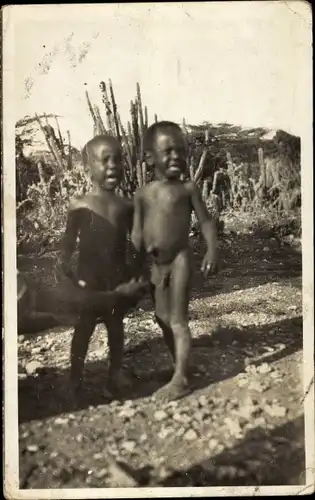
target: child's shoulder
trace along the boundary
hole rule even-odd
[[[120,199],[121,207],[128,212],[129,212],[133,211],[134,207],[134,204],[132,199],[127,198],[123,197],[119,197]]]
[[[137,198],[144,197],[153,190],[154,190],[156,185],[157,181],[152,181],[150,183],[140,187],[137,188],[135,195]]]
[[[89,204],[90,202],[89,198],[90,198],[87,194],[83,194],[81,195],[76,195],[71,198],[69,204],[69,211],[74,211],[82,208],[86,208]]]
[[[193,194],[194,192],[198,191],[198,187],[194,181],[188,180],[189,181],[184,181],[183,184],[186,190],[189,194]]]

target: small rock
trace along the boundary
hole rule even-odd
[[[264,363],[259,366],[258,365],[257,371],[262,374],[265,374],[270,372],[271,370],[271,368],[269,364],[265,363]]]
[[[161,421],[165,419],[166,417],[167,419],[167,414],[166,412],[162,410],[159,410],[154,413],[154,419],[157,421]]]
[[[65,425],[69,423],[69,419],[67,418],[65,418],[57,417],[54,422],[57,425]]]
[[[295,310],[293,311],[297,310],[297,306],[296,305],[292,305],[287,308],[290,310]]]
[[[34,444],[29,445],[27,447],[27,451],[29,451],[31,453],[36,453],[39,449],[38,445]]]
[[[95,460],[99,460],[99,459],[103,458],[103,454],[99,452],[97,454],[96,452],[93,456],[93,457]]]
[[[97,479],[101,479],[105,477],[107,474],[107,469],[104,468],[100,469],[101,470],[95,472],[95,474],[94,474]]]
[[[18,338],[18,342],[23,342],[25,338],[25,336],[23,335],[19,335]]]
[[[136,442],[131,440],[128,440],[122,443],[122,445],[123,449],[131,453],[133,452],[136,446]]]
[[[32,355],[35,355],[40,354],[41,350],[41,347],[34,347],[32,350]]]
[[[167,403],[166,407],[169,408],[176,408],[178,405],[178,400],[174,400],[176,401],[171,401]]]
[[[147,434],[143,433],[143,435],[142,433],[139,439],[140,443],[142,443],[146,441],[148,437]]]
[[[256,366],[254,365],[249,365],[245,367],[245,371],[248,373],[256,373],[257,369],[256,371]]]
[[[198,400],[199,405],[202,407],[206,406],[207,404],[207,399],[205,395],[201,395]]]
[[[246,378],[242,378],[238,380],[238,386],[241,387],[242,387],[248,384],[248,380]]]
[[[270,248],[268,247],[264,247],[263,250],[265,252],[270,252]]]
[[[164,439],[172,432],[172,429],[163,427],[160,431],[158,435],[159,438],[163,440]]]
[[[240,286],[239,285],[235,285],[234,284],[233,289],[238,290],[240,289]]]
[[[217,449],[217,447],[219,443],[217,439],[211,438],[209,441],[208,445],[210,449],[210,450],[214,450],[216,447]]]
[[[264,416],[259,416],[256,418],[255,419],[254,423],[255,427],[264,427],[266,423],[264,418],[262,417]]]
[[[238,436],[240,433],[241,435],[241,428],[238,422],[231,419],[232,418],[226,417],[224,420],[224,421],[227,426],[229,430],[233,435]]]
[[[160,466],[159,473],[158,472],[158,477],[160,481],[167,478],[169,476],[170,476],[171,471],[164,465],[162,466]]]
[[[136,413],[136,410],[132,408],[127,407],[122,409],[119,414],[119,417],[127,419],[129,419],[133,418]]]
[[[182,422],[182,415],[179,413],[174,413],[173,417],[172,417],[174,421],[178,422]]]
[[[25,373],[18,373],[18,380],[25,380],[27,378],[27,374]]]
[[[83,433],[82,435],[81,433],[76,436],[76,441],[79,443],[81,443],[83,439]]]
[[[229,465],[223,465],[219,467],[217,473],[218,477],[220,480],[224,478],[234,478],[237,476],[238,470],[235,466]]]
[[[269,346],[265,346],[264,349],[269,352],[271,353],[274,352],[275,349]]]
[[[186,441],[192,441],[197,439],[198,437],[198,435],[196,431],[192,429],[189,429],[183,436]]]
[[[194,418],[199,422],[201,422],[206,419],[207,415],[206,413],[201,411],[197,411],[194,415]]]
[[[43,366],[40,362],[36,361],[32,361],[28,363],[27,363],[25,367],[25,370],[28,375],[31,375],[37,372]]]
[[[249,386],[250,390],[256,391],[259,392],[263,392],[263,388],[261,384],[257,381],[252,381]]]
[[[285,416],[287,412],[287,408],[277,405],[266,405],[265,408],[265,412],[269,414],[272,417],[278,417],[280,418]]]

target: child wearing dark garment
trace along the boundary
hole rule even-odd
[[[119,196],[114,192],[121,182],[123,174],[121,147],[114,137],[101,135],[95,137],[86,144],[82,154],[84,166],[88,168],[92,183],[92,190],[83,196],[75,197],[70,204],[66,228],[62,243],[60,270],[67,276],[72,276],[70,260],[76,248],[77,236],[79,236],[79,248],[76,278],[87,290],[102,291],[111,291],[135,275],[127,264],[128,239],[127,235],[131,232],[133,216],[133,202]],[[108,332],[109,356],[109,390],[115,394],[120,394],[130,388],[130,381],[122,369],[124,342],[123,318],[130,305],[127,300],[118,300],[112,312],[104,310],[103,320]],[[80,394],[82,386],[84,363],[89,343],[97,321],[97,315],[85,307],[81,312],[74,331],[71,347],[71,363],[70,374],[71,384],[75,395]]]
[[[144,148],[148,165],[155,168],[156,180],[136,191],[134,202],[134,217],[132,235],[132,242],[138,251],[147,253],[152,263],[151,276],[155,306],[156,320],[162,330],[164,338],[174,362],[174,372],[171,381],[157,391],[156,396],[162,400],[172,400],[180,398],[187,394],[190,390],[187,380],[187,371],[191,345],[191,334],[188,323],[188,314],[190,283],[192,271],[192,252],[188,242],[192,209],[196,214],[208,249],[202,263],[202,270],[206,276],[217,271],[217,243],[215,222],[211,218],[197,186],[191,181],[181,180],[186,171],[187,152],[185,138],[179,126],[172,122],[157,122],[147,129],[144,139]]]

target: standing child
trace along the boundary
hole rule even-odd
[[[135,196],[135,205],[132,240],[138,251],[144,249],[152,259],[151,282],[154,288],[155,310],[156,319],[162,330],[164,338],[172,356],[175,366],[174,374],[170,382],[158,391],[157,396],[166,400],[178,399],[188,393],[187,370],[191,344],[191,335],[188,323],[188,313],[190,282],[192,267],[192,254],[189,244],[189,234],[192,209],[196,213],[202,232],[207,244],[207,252],[203,260],[202,269],[206,275],[216,271],[216,231],[215,224],[211,219],[198,188],[192,181],[181,181],[181,176],[185,173],[187,152],[185,138],[179,126],[171,122],[157,122],[147,129],[144,141],[144,148],[149,166],[155,167],[157,180],[139,189]]]
[[[70,260],[76,248],[77,237],[79,236],[78,260],[76,278],[79,283],[83,282],[87,289],[105,291],[114,289],[120,284],[127,281],[130,277],[126,262],[127,240],[127,234],[131,231],[133,212],[133,206],[132,202],[114,194],[122,179],[123,170],[120,146],[116,139],[110,136],[99,135],[95,137],[86,144],[82,152],[84,166],[88,168],[92,183],[92,190],[85,195],[76,197],[70,203],[65,234],[62,242],[61,261],[61,271],[68,276],[72,274]],[[104,309],[104,323],[107,328],[110,358],[109,374],[110,390],[119,392],[129,387],[130,383],[122,371],[122,365],[124,342],[123,315],[127,312],[126,303],[118,304],[110,314]],[[81,312],[75,328],[71,348],[71,363],[70,376],[73,388],[75,392],[81,389],[84,365],[90,339],[94,331],[97,320],[97,315],[86,309]]]

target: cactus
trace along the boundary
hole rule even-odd
[[[121,143],[119,127],[117,116],[117,106],[115,100],[113,88],[111,80],[109,80],[109,85],[111,100],[112,106],[112,110],[113,120],[115,128],[116,136],[119,142]]]
[[[93,124],[96,128],[97,126],[97,121],[94,110],[89,97],[88,91],[85,91],[86,98],[89,110],[93,121]]]
[[[67,133],[68,139],[68,170],[72,170],[72,156],[71,143],[71,139],[70,132],[68,129]]]
[[[104,104],[106,113],[107,121],[107,129],[109,134],[112,135],[113,129],[112,118],[111,116],[112,114],[110,102],[108,96],[105,82],[101,81],[100,86],[102,96],[102,100]]]
[[[106,133],[105,125],[104,124],[98,106],[95,105],[94,108],[94,112],[96,120],[96,135],[103,134],[105,135]]]
[[[147,106],[145,106],[144,111],[144,117],[145,115],[144,122],[144,127],[146,131],[148,127],[148,113]]]

